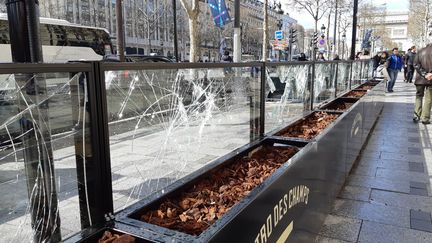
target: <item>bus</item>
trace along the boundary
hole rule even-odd
[[[65,20],[40,17],[40,33],[44,63],[65,63],[69,61],[80,61],[78,60],[93,61],[102,60],[105,56],[114,54],[110,35],[106,29],[93,27],[83,26],[71,23]],[[9,34],[9,27],[6,13],[0,13],[0,63],[12,62]]]

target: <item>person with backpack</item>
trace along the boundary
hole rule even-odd
[[[398,48],[393,48],[393,54],[388,58],[387,62],[387,66],[388,72],[390,79],[388,83],[387,84],[387,91],[391,93],[392,91],[393,93],[393,88],[397,79],[398,74],[402,69],[404,65],[404,62],[402,58],[399,54],[399,52]]]
[[[413,121],[418,122],[420,121],[424,124],[430,124],[430,117],[432,102],[432,59],[430,58],[432,55],[432,44],[428,44],[426,47],[421,49],[417,54],[414,62],[414,66],[417,72],[415,81],[416,91],[416,100]]]

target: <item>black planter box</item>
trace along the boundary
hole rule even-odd
[[[225,156],[184,178],[165,189],[165,193],[158,192],[120,212],[116,216],[117,221],[139,228],[149,230],[166,237],[165,241],[172,242],[253,242],[265,230],[265,236],[267,241],[271,242],[279,239],[284,231],[289,230],[290,223],[299,219],[293,226],[293,235],[296,229],[310,228],[310,222],[303,224],[304,219],[300,220],[306,209],[316,207],[317,212],[323,205],[323,192],[326,185],[319,177],[325,178],[316,168],[320,163],[315,160],[304,161],[304,156],[314,150],[314,146],[309,146],[306,142],[280,140],[269,138],[265,138],[245,146]],[[278,169],[260,185],[253,190],[206,230],[198,236],[191,235],[147,223],[138,219],[141,214],[160,204],[164,198],[174,196],[183,191],[208,173],[228,163],[232,163],[263,145],[295,146],[301,150]],[[293,191],[301,190],[304,196],[302,202],[294,202],[292,195]],[[315,175],[300,172],[309,171]],[[317,223],[315,228],[319,228],[321,224]],[[275,207],[282,211],[275,211]],[[288,208],[291,202],[292,207]],[[278,214],[282,212],[280,216],[274,213]]]

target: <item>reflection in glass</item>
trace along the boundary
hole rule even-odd
[[[110,124],[109,123],[114,206],[116,211],[147,196],[151,193],[161,189],[219,157],[249,142],[251,138],[251,133],[256,133],[259,114],[259,100],[260,74],[258,68],[215,68],[212,69],[150,70],[130,71],[109,71],[105,73]]]

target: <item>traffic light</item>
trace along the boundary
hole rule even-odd
[[[289,32],[289,38],[292,44],[293,43],[297,42],[297,30],[295,29],[290,29]]]

